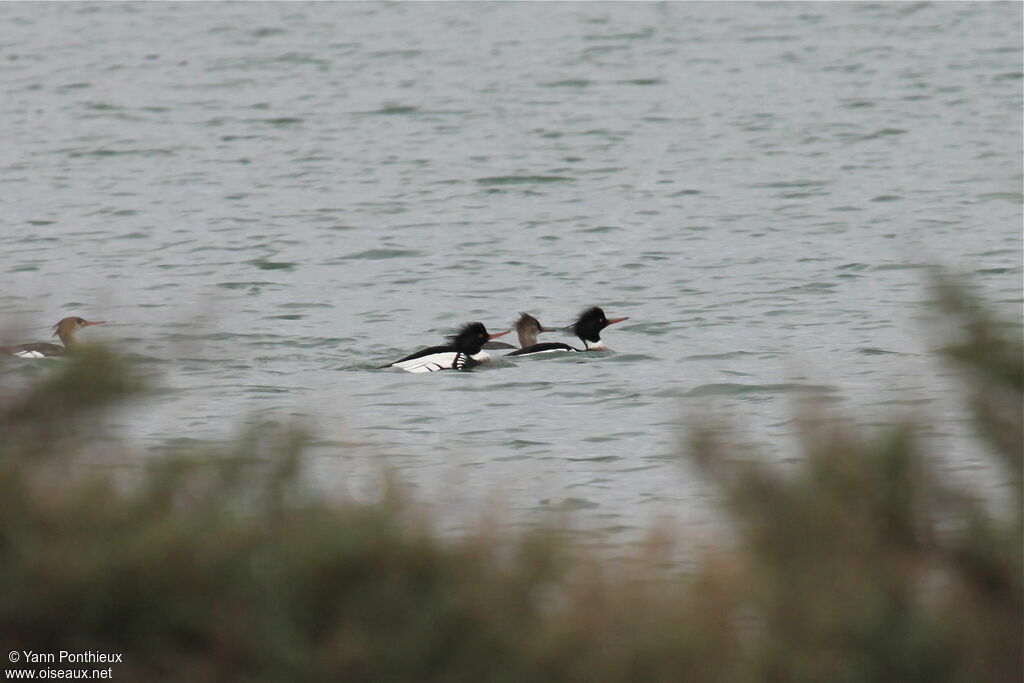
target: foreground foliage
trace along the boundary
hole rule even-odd
[[[546,532],[508,538],[439,539],[398,500],[358,506],[313,495],[303,480],[303,435],[281,428],[259,428],[225,452],[177,454],[130,468],[112,467],[105,457],[117,441],[96,438],[97,419],[143,389],[130,371],[101,349],[79,356],[28,389],[4,397],[0,412],[0,641],[8,650],[124,652],[113,678],[134,681],[851,681],[1020,681],[1022,677],[1022,400],[1024,385],[1019,330],[992,322],[958,287],[946,286],[943,302],[965,336],[947,354],[964,368],[964,394],[1010,490],[1003,501],[981,501],[944,479],[907,424],[867,438],[828,420],[807,420],[804,462],[784,472],[770,465],[736,464],[710,436],[697,433],[692,457],[720,494],[737,533],[733,541],[700,557],[697,571],[684,580],[636,569],[611,574],[588,552],[567,550]]]

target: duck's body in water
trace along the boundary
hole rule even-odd
[[[609,320],[600,307],[592,307],[582,312],[572,327],[573,333],[583,341],[585,348],[578,349],[567,344],[557,342],[536,344],[524,347],[507,355],[512,356],[530,355],[542,353],[563,352],[607,351],[608,347],[600,340],[600,332],[606,327],[628,319],[628,317]]]
[[[17,345],[0,347],[0,353],[4,353],[22,358],[37,358],[65,356],[80,344],[74,335],[82,328],[106,323],[103,321],[88,321],[80,317],[72,316],[60,320],[54,327],[53,336],[59,337],[63,346],[45,342],[35,342]]]
[[[448,339],[448,344],[426,348],[396,361],[379,367],[382,368],[392,367],[413,373],[424,373],[447,369],[468,370],[490,360],[490,355],[481,349],[490,340],[508,333],[507,331],[489,335],[483,323],[473,322],[464,325]]]

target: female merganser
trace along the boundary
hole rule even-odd
[[[454,335],[449,337],[447,345],[437,346],[424,349],[394,362],[379,367],[382,368],[393,367],[414,373],[423,373],[447,369],[467,370],[490,360],[490,355],[482,350],[485,343],[510,332],[508,330],[490,335],[483,324],[479,322],[464,324]]]
[[[563,343],[541,343],[522,348],[507,355],[514,356],[553,352],[607,351],[608,347],[600,340],[600,332],[607,326],[627,320],[628,317],[609,320],[601,308],[597,307],[591,307],[581,313],[579,317],[572,327],[573,333],[584,342],[585,349],[578,349]]]
[[[32,359],[36,358],[65,356],[71,350],[75,348],[78,343],[74,336],[77,331],[86,326],[104,324],[106,321],[88,321],[80,317],[66,317],[58,322],[54,327],[53,336],[58,336],[64,346],[43,342],[29,343],[19,345],[0,347],[0,353],[6,353],[22,358]]]
[[[528,313],[522,312],[519,318],[514,325],[519,341],[519,347],[514,346],[503,342],[490,342],[484,345],[484,349],[516,349],[520,351],[537,344],[537,335],[541,333],[558,331],[554,329],[543,327],[537,319]]]

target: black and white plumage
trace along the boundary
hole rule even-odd
[[[449,337],[447,344],[424,349],[391,363],[379,367],[382,368],[392,367],[413,373],[424,373],[447,369],[458,370],[468,370],[490,360],[490,355],[481,349],[490,340],[508,333],[508,331],[493,334],[489,334],[483,324],[478,322],[464,324],[454,335]]]
[[[26,359],[33,359],[66,356],[78,343],[74,333],[87,326],[102,324],[106,321],[88,321],[80,317],[74,316],[64,318],[53,326],[53,336],[58,336],[63,344],[63,346],[45,342],[35,342],[17,345],[0,347],[0,353],[3,353]]]
[[[600,340],[600,333],[605,327],[628,319],[628,317],[609,320],[602,309],[598,307],[592,307],[583,311],[571,328],[574,334],[583,341],[585,349],[578,349],[566,344],[557,342],[536,344],[524,347],[507,355],[512,356],[530,355],[543,353],[564,352],[607,351],[608,347]]]

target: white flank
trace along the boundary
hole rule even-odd
[[[455,352],[443,352],[395,363],[390,366],[412,373],[425,373],[452,368],[458,354]]]
[[[37,359],[47,357],[42,353],[37,351],[27,350],[15,352],[13,355],[20,358],[29,359]]]

